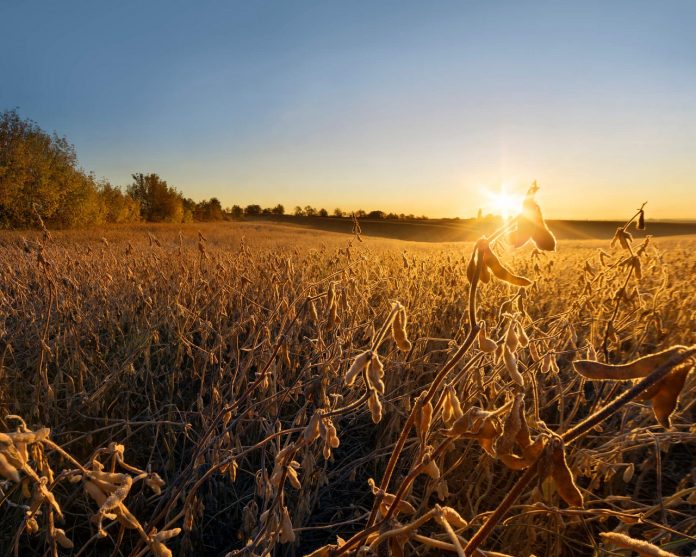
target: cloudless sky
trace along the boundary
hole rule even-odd
[[[0,110],[14,108],[46,129],[66,136],[76,147],[82,167],[123,186],[134,172],[156,172],[194,200],[216,196],[226,205],[247,204],[356,208],[445,216],[471,217],[485,203],[484,188],[506,188],[522,193],[534,178],[540,183],[539,200],[549,218],[625,218],[646,199],[649,218],[696,218],[696,1],[467,1],[289,0],[267,1],[71,1],[0,0]]]

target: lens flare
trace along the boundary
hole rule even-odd
[[[498,192],[488,189],[484,190],[484,194],[486,199],[485,211],[499,216],[506,220],[519,214],[522,209],[522,203],[524,196],[508,192],[505,186],[501,186]]]

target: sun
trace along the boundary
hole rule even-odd
[[[483,190],[486,198],[485,211],[499,216],[506,220],[513,216],[518,215],[522,209],[523,196],[508,192],[505,186],[501,186],[499,191],[495,191],[488,189]]]

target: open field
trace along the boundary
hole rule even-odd
[[[669,373],[645,399],[617,400],[632,382],[583,378],[572,366],[576,360],[622,363],[675,346],[696,344],[695,236],[655,238],[644,247],[637,235],[630,248],[609,245],[616,225],[591,231],[603,239],[583,240],[559,227],[556,253],[495,245],[501,260],[514,275],[534,281],[525,288],[493,278],[486,285],[480,282],[485,266],[478,251],[473,279],[467,274],[474,244],[410,242],[354,236],[255,221],[235,224],[117,227],[85,231],[0,233],[0,433],[0,554],[33,555],[224,555],[246,547],[245,555],[301,555],[333,543],[322,555],[342,555],[370,545],[362,555],[454,555],[477,535],[485,554],[522,556],[627,555],[599,534],[613,531],[655,544],[670,554],[689,555],[696,547],[696,377],[685,349],[676,349],[630,377]],[[666,380],[684,383],[674,414],[666,413],[661,397],[676,397],[680,389],[663,389]],[[614,412],[574,430],[587,416],[613,405]],[[481,529],[496,508],[508,510],[503,519]],[[519,487],[518,500],[504,500]]]
[[[363,235],[370,236],[424,242],[449,242],[474,241],[484,234],[491,233],[501,222],[496,218],[487,220],[461,219],[394,220],[386,219],[379,220],[359,219]],[[560,240],[567,240],[611,238],[616,228],[625,223],[616,221],[577,221],[549,220],[548,223]],[[253,222],[275,222],[288,225],[314,228],[334,232],[350,233],[352,229],[352,220],[348,218],[292,216],[269,216],[247,218]],[[655,237],[696,234],[696,222],[687,221],[683,222],[649,222],[649,234]],[[639,238],[645,234],[639,230],[635,236]]]

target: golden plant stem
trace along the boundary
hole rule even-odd
[[[376,352],[383,341],[386,334],[393,322],[398,312],[398,309],[392,309],[390,313],[385,321],[382,326],[371,346],[371,351]]]
[[[411,531],[419,527],[431,519],[435,513],[435,509],[430,510],[412,522],[398,528],[393,529],[379,535],[370,545],[371,548],[376,548],[383,542],[392,537],[406,534]]]
[[[470,286],[469,297],[469,314],[470,330],[463,344],[438,373],[423,399],[413,407],[401,432],[394,449],[391,454],[380,485],[380,492],[386,492],[400,455],[404,447],[410,431],[415,422],[416,413],[420,411],[421,405],[432,400],[438,389],[449,373],[463,357],[475,341],[479,328],[476,317],[476,297],[479,278],[483,267],[483,249],[475,247],[471,257],[476,257],[476,265]],[[355,544],[376,530],[375,525],[378,510],[382,497],[378,495],[375,500],[365,529],[357,533],[342,546],[331,554],[336,557],[346,552]],[[390,518],[396,507],[396,503],[403,494],[410,483],[406,480],[419,468],[417,466],[403,482],[396,494],[396,500],[383,521]],[[492,241],[501,235],[513,225],[513,221],[493,234],[490,241]],[[447,443],[443,443],[436,450],[444,448]]]
[[[470,286],[469,304],[470,324],[471,328],[467,337],[463,344],[439,372],[428,390],[422,403],[426,403],[432,400],[437,390],[449,373],[467,352],[475,340],[479,329],[476,320],[476,298],[477,286],[483,262],[482,256],[479,249],[476,268],[472,282]],[[420,409],[420,405],[416,404],[411,411],[398,439],[394,450],[390,456],[384,475],[380,484],[380,489],[386,492],[399,457],[407,439],[411,428],[415,421],[416,414]],[[380,502],[378,497],[374,503],[370,518],[367,524],[368,528],[373,525],[376,517],[376,512]]]

